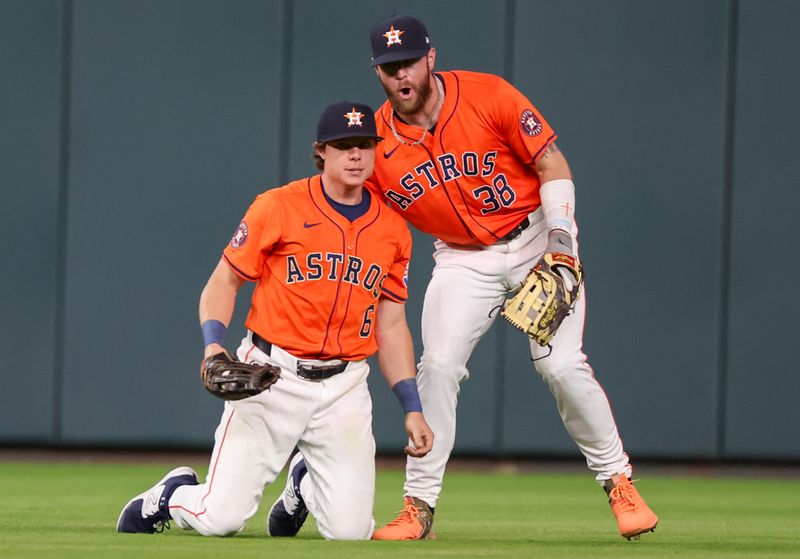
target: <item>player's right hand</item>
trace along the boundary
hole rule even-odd
[[[404,450],[407,455],[414,457],[422,457],[429,453],[433,446],[434,436],[422,413],[418,412],[408,412],[405,417],[405,425],[408,436],[410,440],[410,444],[406,446]]]

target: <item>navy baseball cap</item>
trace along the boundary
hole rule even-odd
[[[316,141],[322,143],[345,138],[359,138],[366,137],[380,140],[383,138],[377,134],[374,113],[368,105],[361,103],[346,101],[341,101],[328,106],[322,114],[318,124]]]
[[[371,66],[403,60],[418,59],[427,54],[431,47],[426,27],[419,19],[406,15],[393,15],[377,23],[370,31],[370,37],[372,48]]]

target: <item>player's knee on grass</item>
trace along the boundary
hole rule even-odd
[[[216,536],[221,537],[233,535],[239,532],[243,529],[248,518],[244,515],[239,514],[227,513],[222,514],[218,513],[215,514],[208,510],[207,517],[204,523],[203,530],[197,530],[202,534],[208,536]]]
[[[374,526],[374,521],[370,516],[366,521],[356,522],[350,521],[345,523],[343,522],[333,523],[326,527],[321,526],[318,521],[318,527],[323,537],[330,540],[366,540],[371,537]]]

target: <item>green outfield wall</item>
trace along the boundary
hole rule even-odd
[[[586,353],[609,396],[626,448],[633,458],[800,460],[800,345],[796,336],[800,302],[797,291],[800,189],[798,169],[800,2],[781,0],[430,1],[150,0],[0,0],[0,233],[2,244],[0,348],[5,386],[0,392],[0,444],[210,447],[222,407],[205,393],[196,375],[202,349],[196,314],[198,295],[244,211],[257,192],[315,172],[309,154],[318,114],[330,102],[351,98],[377,106],[384,96],[369,65],[369,27],[391,13],[411,13],[427,22],[440,69],[467,69],[501,74],[520,87],[552,124],[575,174],[581,251],[587,273]],[[547,389],[533,370],[522,334],[498,322],[478,345],[460,396],[457,452],[497,455],[577,456]],[[371,378],[378,449],[396,452],[404,440],[400,408],[376,371]],[[432,266],[432,239],[415,231],[408,314],[418,350],[421,303]],[[246,290],[227,338],[232,348],[243,333]]]

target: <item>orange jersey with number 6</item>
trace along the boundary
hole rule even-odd
[[[407,275],[412,243],[410,233],[404,221],[374,196],[366,213],[351,222],[330,206],[323,192],[321,178],[317,175],[267,191],[258,196],[248,210],[223,254],[225,260],[234,272],[245,280],[257,281],[246,326],[251,330],[299,358],[361,360],[376,352],[374,326],[379,298],[384,297],[402,304],[407,297]]]
[[[437,72],[445,87],[445,99],[436,127],[419,145],[407,145],[397,140],[391,126],[391,106],[387,100],[376,114],[378,133],[386,139],[379,144],[375,164],[375,172],[367,184],[372,190],[379,193],[414,226],[448,243],[459,245],[492,245],[521,222],[525,216],[540,206],[539,188],[540,182],[534,168],[534,162],[547,146],[556,139],[556,134],[525,96],[499,76],[465,71]],[[416,142],[422,135],[422,128],[406,125],[394,115],[394,129],[408,143]]]

